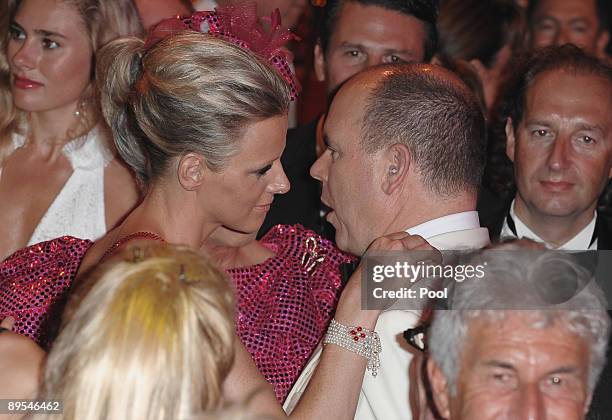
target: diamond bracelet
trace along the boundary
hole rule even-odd
[[[377,375],[380,364],[379,354],[382,350],[379,336],[377,332],[360,326],[346,326],[341,324],[334,319],[332,319],[329,326],[323,341],[324,344],[333,344],[362,356],[367,360],[367,369],[374,377]]]

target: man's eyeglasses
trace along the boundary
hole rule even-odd
[[[403,336],[410,345],[416,349],[422,352],[426,353],[428,349],[425,334],[430,324],[423,324],[413,328],[411,328],[404,331]]]

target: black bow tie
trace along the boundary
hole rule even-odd
[[[506,218],[506,222],[513,235],[518,238],[518,236],[515,223],[509,211]],[[590,248],[597,239],[598,235],[598,229],[599,219],[601,218],[598,217],[596,222],[596,226],[593,232],[588,248]]]

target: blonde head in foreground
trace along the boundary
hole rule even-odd
[[[53,419],[186,419],[195,413],[217,408],[220,404],[222,383],[232,364],[234,353],[234,309],[233,294],[225,275],[206,258],[188,248],[166,245],[128,246],[123,254],[102,266],[77,286],[65,311],[63,328],[50,353],[44,377],[44,397],[64,400],[64,410],[61,418],[54,414]]]

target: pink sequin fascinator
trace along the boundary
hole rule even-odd
[[[295,100],[299,91],[299,85],[289,64],[289,52],[282,47],[292,39],[299,38],[288,29],[281,26],[280,12],[277,8],[270,16],[270,30],[266,31],[258,20],[257,11],[257,5],[254,1],[236,5],[219,7],[212,11],[200,11],[186,17],[176,17],[163,20],[151,29],[145,43],[145,51],[149,49],[165,38],[182,31],[189,30],[205,33],[222,38],[253,52],[267,61],[277,69],[290,86],[291,92],[291,100]]]

